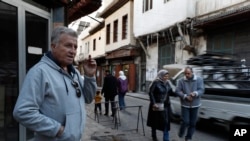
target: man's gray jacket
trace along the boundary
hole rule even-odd
[[[14,109],[13,114],[16,120],[29,129],[35,132],[34,141],[80,141],[82,134],[84,131],[86,111],[85,110],[85,103],[91,103],[96,92],[96,79],[84,76],[84,80],[78,71],[72,67],[74,71],[70,74],[67,73],[61,68],[50,58],[46,55],[42,57],[40,62],[30,69],[24,81],[16,104]],[[72,81],[78,82],[81,93],[81,97],[80,98],[76,96],[76,88],[72,85]],[[57,132],[58,132],[61,125],[65,126],[64,132],[61,137],[56,137]]]
[[[190,108],[199,107],[201,104],[201,96],[204,92],[204,83],[202,78],[195,75],[194,75],[193,79],[189,80],[184,76],[184,77],[178,80],[176,90],[176,94],[180,97],[181,105],[184,107]],[[192,103],[191,101],[190,103],[186,98],[191,93],[195,93],[196,95],[193,99]]]

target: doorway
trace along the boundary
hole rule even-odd
[[[17,140],[24,141],[28,140],[33,137],[33,133],[27,130],[22,126],[17,123],[13,117],[12,113],[18,96],[20,86],[22,85],[22,81],[26,73],[34,64],[38,62],[44,53],[48,51],[49,40],[49,32],[50,14],[39,9],[22,1],[4,0],[0,0],[0,31],[2,35],[0,44],[2,53],[0,56],[0,141],[19,141]]]

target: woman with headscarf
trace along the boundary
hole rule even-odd
[[[123,71],[119,71],[119,76],[117,80],[118,82],[117,81],[118,87],[118,94],[119,104],[120,110],[123,110],[126,105],[125,102],[124,98],[126,93],[128,90],[128,81],[126,76],[125,76]]]
[[[169,75],[167,70],[160,70],[157,75],[156,79],[150,84],[149,89],[150,105],[149,105],[147,121],[147,126],[151,127],[152,131],[152,135],[153,141],[158,141],[156,133],[156,130],[160,130],[163,131],[163,141],[169,141],[170,120],[170,103],[169,96],[174,94],[170,85],[168,81]]]

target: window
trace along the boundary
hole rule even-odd
[[[85,53],[88,54],[89,54],[89,42],[85,43]]]
[[[44,40],[44,36],[46,32],[40,25],[39,33],[45,33],[40,35],[34,36],[35,33],[28,33],[24,31],[20,31],[18,28],[18,24],[26,24],[31,23],[35,21],[40,24],[42,17],[39,21],[39,17],[32,16],[28,17],[29,21],[28,22],[26,18],[26,23],[18,21],[19,12],[17,7],[8,4],[4,2],[0,1],[0,28],[1,34],[4,34],[4,36],[1,36],[1,49],[2,53],[0,57],[1,62],[0,69],[0,78],[1,82],[0,87],[0,140],[5,141],[14,140],[18,141],[19,132],[24,130],[19,130],[19,126],[18,122],[14,120],[12,114],[18,94],[19,90],[19,78],[24,75],[19,71],[23,72],[25,68],[22,64],[21,68],[19,63],[23,64],[25,62],[20,62],[20,58],[24,59],[25,55],[32,57],[25,59],[26,63],[33,62],[35,60],[34,56],[37,56],[37,58],[41,58],[42,55],[37,55],[25,54],[25,48],[23,48],[21,52],[19,49],[19,45],[22,45],[17,41],[19,41],[18,37],[19,33],[24,33],[29,34],[29,38],[33,37],[33,40],[28,40],[36,44],[36,46],[42,47],[48,45],[46,40]],[[36,26],[31,26],[33,27],[33,32],[35,27]],[[42,50],[47,50],[45,47]],[[20,52],[23,55],[19,56]],[[34,59],[32,60],[26,60],[28,59]],[[35,37],[39,36],[39,38]]]
[[[81,45],[80,47],[80,53],[82,53],[83,52],[82,47]]]
[[[128,29],[128,16],[126,15],[122,17],[122,39],[127,39]]]
[[[106,27],[106,44],[110,44],[110,25],[109,23]]]
[[[229,53],[233,53],[233,46],[234,38],[234,34],[229,32],[227,33],[224,32],[223,34],[215,34],[211,36],[208,37],[208,50],[214,52]]]
[[[153,5],[153,0],[143,0],[143,12],[145,12],[151,9],[152,9]]]
[[[115,22],[114,20],[114,24],[113,31],[114,29],[113,36],[113,42],[117,42],[118,38],[118,20],[116,20]]]
[[[159,57],[159,64],[158,68],[160,69],[164,66],[162,65],[170,64],[174,64],[174,60],[175,56],[174,57],[175,52],[174,51],[174,47],[171,46],[171,44],[166,44],[162,46],[159,46],[159,53],[158,51]]]
[[[96,49],[96,39],[94,39],[93,42],[93,51],[97,50]]]

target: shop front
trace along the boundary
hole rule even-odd
[[[127,76],[129,84],[129,91],[133,92],[137,90],[137,86],[138,84],[136,83],[138,79],[136,74],[138,74],[138,68],[139,64],[137,60],[141,57],[138,56],[140,55],[139,50],[140,49],[134,48],[122,48],[124,49],[120,49],[107,53],[106,58],[107,62],[108,60],[108,64],[106,67],[112,71],[113,75],[115,75],[117,78],[119,75],[119,71],[124,71],[124,74]]]

